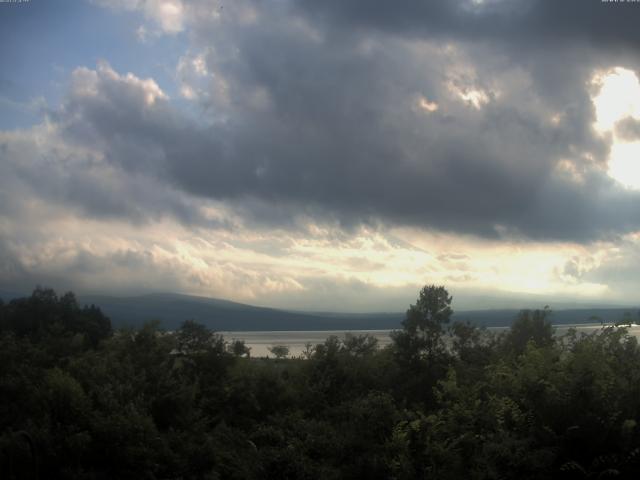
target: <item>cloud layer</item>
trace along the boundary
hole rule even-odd
[[[224,294],[245,291],[244,298],[300,294],[325,284],[401,288],[450,273],[450,282],[477,288],[489,283],[506,284],[513,273],[499,267],[495,278],[481,261],[451,263],[451,255],[513,254],[520,248],[541,248],[546,256],[561,251],[540,273],[549,289],[604,295],[609,287],[593,271],[614,280],[606,268],[616,244],[633,253],[640,224],[640,190],[626,187],[608,174],[608,157],[618,138],[634,142],[638,137],[637,117],[615,118],[608,131],[596,128],[599,114],[594,101],[602,87],[596,79],[617,66],[637,71],[638,8],[595,1],[566,2],[506,0],[428,2],[328,1],[142,1],[98,3],[112,10],[140,13],[139,38],[155,48],[148,35],[186,38],[188,46],[172,69],[173,86],[162,88],[157,80],[117,69],[106,60],[79,66],[71,73],[60,102],[49,105],[42,123],[29,129],[0,132],[0,234],[0,271],[4,278],[30,278],[28,271],[90,285],[98,271],[112,272],[112,284],[151,275],[163,288]],[[368,257],[335,255],[366,236],[379,237],[394,247],[370,250]],[[435,235],[465,238],[464,252],[421,245]],[[402,246],[400,231],[412,231],[423,240]],[[32,250],[46,245],[58,253],[37,256]],[[89,240],[91,227],[103,232],[105,238]],[[185,238],[182,252],[166,238]],[[399,259],[419,258],[416,270]],[[273,234],[285,238],[284,245],[268,240]],[[390,267],[410,272],[394,278]],[[66,224],[78,237],[59,232]],[[204,238],[206,245],[199,254],[196,245]],[[74,253],[64,258],[64,244]],[[150,232],[166,237],[153,241]]]
[[[337,220],[347,226],[378,221],[487,236],[510,234],[539,239],[567,239],[584,242],[637,229],[640,217],[633,205],[640,199],[637,192],[624,189],[606,175],[605,163],[610,140],[595,133],[591,77],[596,70],[610,67],[598,39],[624,49],[634,38],[635,30],[611,26],[605,11],[585,2],[568,28],[544,27],[571,10],[543,2],[515,6],[514,2],[458,3],[405,2],[401,5],[351,2],[235,3],[207,16],[198,14],[213,4],[198,2],[179,6],[191,30],[193,49],[185,54],[177,68],[182,94],[200,109],[202,122],[193,122],[180,113],[152,80],[119,74],[107,66],[76,70],[65,106],[54,117],[75,141],[98,145],[108,161],[133,175],[142,171],[179,190],[204,198],[236,202],[260,219],[276,223],[300,211]],[[265,202],[273,209],[272,219],[250,209]],[[580,180],[562,173],[562,160],[580,172]],[[593,34],[582,29],[590,17],[601,25]],[[552,41],[563,42],[550,51],[539,44]],[[163,5],[142,6],[162,16]]]

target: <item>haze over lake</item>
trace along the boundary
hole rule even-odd
[[[270,353],[269,348],[276,345],[289,347],[289,357],[297,357],[302,355],[308,342],[314,346],[324,342],[329,336],[336,336],[342,340],[347,332],[356,335],[371,335],[377,339],[379,347],[382,348],[391,343],[390,334],[392,330],[335,330],[331,331],[287,331],[219,332],[228,340],[236,339],[245,341],[246,346],[251,347],[251,357],[259,357],[274,356]],[[579,333],[590,334],[603,328],[602,324],[598,323],[590,324],[562,325],[554,326],[556,336],[566,335],[570,328],[575,328]],[[640,338],[640,325],[633,325],[630,327],[626,327],[631,335]],[[488,327],[489,332],[499,333],[508,329],[508,327]]]

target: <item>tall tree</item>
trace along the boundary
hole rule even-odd
[[[416,304],[410,306],[406,313],[406,318],[402,323],[403,331],[394,332],[392,337],[397,350],[402,356],[409,360],[432,359],[444,350],[444,344],[442,337],[444,330],[444,325],[448,324],[453,313],[451,306],[452,298],[443,286],[428,285],[423,287],[420,292]]]

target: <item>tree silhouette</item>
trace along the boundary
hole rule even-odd
[[[397,350],[406,360],[413,361],[424,359],[432,359],[444,350],[444,344],[442,338],[444,331],[443,325],[449,323],[453,311],[450,306],[452,298],[443,286],[428,285],[422,288],[416,303],[407,310],[405,319],[402,323],[403,331],[394,332],[392,337]]]
[[[278,359],[282,359],[288,356],[289,352],[289,347],[282,345],[275,345],[267,349]]]

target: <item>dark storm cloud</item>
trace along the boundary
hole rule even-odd
[[[256,222],[285,224],[297,215],[338,221],[345,227],[378,221],[489,236],[505,234],[536,238],[587,241],[640,227],[640,217],[633,207],[640,195],[617,186],[597,166],[605,161],[609,145],[592,131],[594,113],[588,83],[594,69],[612,67],[612,58],[625,60],[638,35],[631,19],[639,19],[640,10],[593,1],[565,2],[486,1],[484,5],[458,2],[381,2],[343,1],[254,4],[259,20],[249,25],[231,21],[213,24],[194,18],[194,47],[206,50],[205,63],[213,79],[224,79],[226,100],[209,85],[209,95],[200,99],[206,113],[217,120],[205,126],[179,113],[170,101],[161,97],[150,103],[145,98],[149,86],[104,67],[76,79],[63,108],[52,116],[71,140],[100,149],[109,163],[131,176],[145,176],[197,197],[228,201]],[[579,180],[557,173],[558,161],[569,157],[586,174]],[[486,96],[477,109],[458,95],[476,91]],[[439,105],[437,112],[422,111],[418,105],[421,96]],[[83,94],[83,82],[91,82],[92,94]],[[188,208],[175,214],[188,218]]]
[[[508,38],[511,44],[529,43],[530,47],[555,45],[559,42],[584,42],[600,47],[609,48],[613,46],[636,46],[640,36],[637,26],[637,6],[630,2],[611,3],[600,0],[488,0],[481,1],[465,0],[403,0],[392,2],[381,0],[332,0],[321,2],[310,0],[301,0],[293,3],[302,14],[311,13],[317,19],[346,30],[354,27],[379,29],[403,35],[436,36],[448,37],[455,40],[464,39],[496,39],[499,43]]]
[[[231,224],[223,218],[207,218],[189,196],[140,172],[123,172],[106,165],[87,152],[70,150],[57,143],[56,136],[46,136],[38,142],[32,138],[17,136],[0,145],[0,162],[3,166],[3,174],[0,178],[0,214],[12,218],[29,218],[43,213],[32,212],[34,202],[28,202],[24,199],[41,199],[44,205],[37,207],[42,210],[52,206],[64,206],[55,214],[62,215],[79,212],[94,219],[124,219],[140,224],[156,221],[166,216],[174,217],[186,224],[205,226],[211,228],[230,228]],[[39,148],[36,143],[42,143],[45,148]]]

